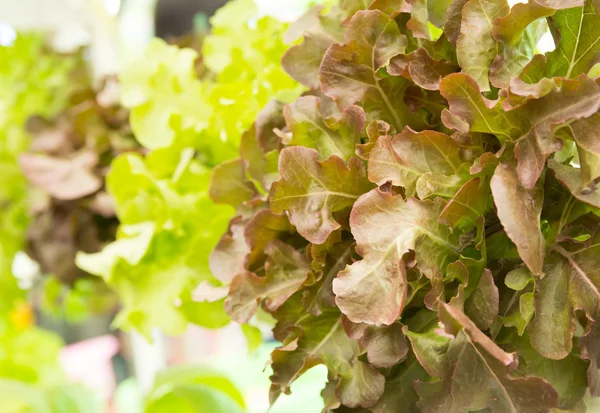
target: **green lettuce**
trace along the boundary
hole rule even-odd
[[[156,39],[149,44],[140,60],[124,70],[120,77],[122,103],[131,110],[131,126],[136,138],[145,149],[144,154],[125,153],[115,159],[107,176],[107,189],[114,199],[120,224],[116,241],[99,253],[77,255],[77,266],[89,273],[102,277],[109,286],[116,291],[122,303],[122,309],[114,322],[115,327],[137,330],[148,336],[151,329],[157,327],[170,334],[182,333],[189,322],[212,328],[222,327],[230,321],[219,297],[199,297],[194,293],[198,285],[218,286],[222,283],[212,275],[209,266],[209,257],[236,210],[229,206],[215,204],[209,196],[212,167],[237,156],[243,133],[254,121],[260,110],[275,98],[290,103],[304,89],[283,71],[279,60],[286,48],[282,37],[287,25],[268,17],[258,18],[258,10],[251,0],[235,0],[219,11],[212,19],[212,32],[203,40],[202,61],[207,70],[199,77],[194,65],[198,56],[195,50],[177,47]]]

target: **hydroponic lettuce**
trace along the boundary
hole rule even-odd
[[[19,34],[12,45],[0,47],[0,201],[2,213],[0,220],[0,378],[37,384],[57,384],[64,377],[58,366],[58,352],[62,344],[61,338],[52,333],[33,327],[33,311],[27,301],[26,292],[19,287],[12,270],[14,256],[24,248],[26,231],[29,224],[28,211],[29,207],[28,184],[20,169],[18,158],[27,148],[30,142],[30,135],[24,130],[28,118],[35,114],[51,118],[64,108],[74,88],[71,80],[81,61],[78,57],[60,55],[47,48],[43,36],[32,34]]]
[[[232,205],[238,212],[211,256],[211,269],[228,289],[225,308],[232,319],[245,324],[260,306],[277,320],[273,335],[284,344],[272,353],[271,402],[275,402],[302,373],[319,363],[327,366],[329,381],[322,393],[326,411],[387,413],[488,411],[499,413],[585,412],[584,395],[599,396],[600,254],[598,247],[600,195],[595,186],[600,177],[600,85],[595,76],[600,49],[600,5],[590,0],[553,1],[534,0],[510,8],[505,0],[385,0],[359,1],[343,0],[329,11],[317,6],[288,29],[289,41],[304,37],[282,56],[286,72],[312,90],[290,104],[271,102],[242,137],[239,157],[214,168],[210,193],[216,202]],[[544,55],[536,53],[538,42],[549,26],[557,48]]]
[[[68,107],[52,120],[39,117],[29,118],[28,128],[33,137],[29,149],[18,158],[23,172],[35,190],[30,207],[33,220],[27,232],[27,253],[39,263],[42,272],[52,274],[66,284],[74,285],[76,281],[86,277],[85,273],[75,266],[76,251],[97,252],[105,245],[114,240],[118,223],[112,201],[106,192],[104,183],[106,172],[112,160],[121,153],[141,151],[129,128],[129,112],[118,104],[118,86],[115,79],[107,78],[97,93],[85,79],[81,81],[79,90],[71,96]]]
[[[252,123],[261,109],[274,97],[289,102],[298,96],[303,87],[286,75],[279,61],[286,48],[281,37],[287,26],[271,18],[257,19],[257,8],[251,0],[235,0],[219,11],[212,20],[212,33],[204,39],[202,62],[208,70],[198,79],[195,64],[197,53],[191,49],[180,49],[155,39],[145,51],[142,59],[121,73],[122,103],[131,110],[131,126],[138,141],[149,150],[147,155],[125,154],[115,160],[107,177],[107,187],[115,202],[120,225],[116,241],[97,254],[79,254],[77,264],[85,271],[102,277],[119,294],[123,307],[115,322],[116,326],[126,329],[134,328],[147,335],[154,326],[172,335],[183,332],[188,322],[214,328],[230,322],[220,300],[204,296],[194,301],[192,293],[200,282],[219,285],[209,270],[209,256],[235,211],[232,207],[213,204],[208,192],[212,166],[237,156],[241,135]]]

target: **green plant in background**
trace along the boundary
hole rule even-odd
[[[202,59],[209,71],[201,79],[197,78],[194,63],[197,55],[192,49],[180,49],[156,39],[149,45],[141,60],[121,73],[122,103],[131,109],[131,125],[137,139],[148,151],[147,155],[125,154],[115,160],[107,177],[107,188],[116,201],[117,214],[121,224],[116,241],[97,254],[79,254],[77,263],[84,271],[100,276],[119,294],[123,307],[113,325],[125,329],[134,328],[147,335],[153,326],[171,334],[183,333],[188,321],[214,329],[230,322],[220,302],[210,298],[193,300],[192,292],[200,282],[219,286],[209,268],[209,255],[234,213],[234,208],[214,204],[208,194],[212,166],[236,156],[242,135],[262,108],[274,97],[290,102],[303,88],[284,74],[279,61],[286,48],[282,39],[286,25],[268,17],[257,19],[257,8],[250,0],[235,0],[219,11],[212,20],[213,31],[205,40]]]
[[[209,369],[189,366],[170,369],[158,374],[156,378],[154,388],[145,398],[144,413],[161,413],[169,411],[184,413],[208,412],[215,413],[241,413],[245,411],[245,403],[242,395],[236,387],[224,376]]]
[[[455,412],[536,413],[585,411],[584,394],[599,396],[600,258],[599,250],[600,204],[596,183],[600,180],[600,81],[588,75],[600,56],[600,5],[591,0],[552,1],[536,0],[510,8],[506,0],[341,0],[330,12],[318,6],[290,27],[289,39],[304,38],[283,55],[285,71],[312,90],[288,105],[269,104],[243,136],[238,158],[214,167],[210,192],[215,202],[236,208],[237,213],[211,257],[212,270],[226,288],[225,308],[232,319],[245,324],[261,308],[278,320],[273,334],[283,345],[272,353],[271,402],[275,402],[299,376],[318,363],[327,366],[329,381],[322,393],[327,411],[388,413],[409,412]],[[548,23],[557,49],[542,56],[535,51]],[[267,168],[278,155],[278,171]]]
[[[45,387],[37,386],[17,381],[0,379],[0,404],[3,413],[102,413],[101,404],[95,399],[95,395],[81,385],[77,384],[72,384],[56,385]]]
[[[18,287],[12,268],[15,254],[24,248],[25,232],[29,224],[28,211],[28,186],[18,164],[18,157],[29,146],[30,138],[25,131],[25,125],[30,115],[37,114],[52,117],[64,107],[72,91],[69,76],[78,64],[78,58],[58,55],[48,50],[41,35],[19,35],[12,46],[0,47],[0,202],[2,209],[0,220],[0,377],[19,380],[31,383],[51,383],[62,375],[58,367],[58,351],[62,345],[60,338],[49,332],[32,327],[32,311],[27,301],[26,293]]]

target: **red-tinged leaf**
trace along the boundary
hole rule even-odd
[[[464,74],[451,74],[442,81],[441,92],[449,101],[452,118],[445,117],[443,121],[453,120],[446,126],[453,127],[464,123],[470,125],[470,131],[494,134],[501,141],[518,139],[516,154],[518,161],[519,178],[525,187],[532,189],[542,173],[547,157],[561,148],[561,141],[554,136],[555,128],[592,115],[600,108],[600,88],[592,79],[562,80],[559,87],[539,99],[531,99],[516,109],[506,112],[498,102],[492,102],[482,97],[474,81]]]
[[[595,191],[597,182],[600,180],[600,154],[596,154],[588,151],[581,147],[577,147],[577,151],[579,156],[579,161],[581,172],[581,184],[584,192],[587,193]]]
[[[350,16],[351,16],[360,11],[368,9],[373,0],[340,0],[339,7],[343,10],[347,11]]]
[[[429,23],[428,10],[427,8],[428,0],[406,0],[410,4],[411,18],[407,23],[407,27],[411,30],[414,37],[416,38],[420,38],[429,40],[430,38],[428,23]]]
[[[285,144],[292,146],[301,146],[316,149],[319,153],[321,159],[327,158],[332,155],[336,155],[346,161],[355,154],[355,147],[359,142],[365,123],[365,113],[360,107],[354,105],[346,107],[343,111],[339,110],[333,101],[326,97],[322,98],[314,96],[299,97],[295,102],[284,108],[287,125],[292,134],[291,140]]]
[[[326,53],[320,68],[321,87],[324,93],[334,99],[342,108],[360,102],[370,120],[383,120],[399,129],[414,120],[410,119],[407,108],[402,99],[403,92],[409,82],[397,77],[381,78],[376,72],[389,64],[391,58],[405,51],[406,37],[400,33],[397,23],[379,10],[358,11],[349,23],[344,44],[333,44]]]
[[[585,0],[533,0],[542,6],[557,9],[565,9],[579,7],[583,7]]]
[[[524,374],[531,376],[536,376],[545,379],[548,383],[554,387],[558,394],[560,411],[579,411],[577,407],[582,404],[587,388],[586,372],[587,368],[586,362],[573,354],[561,360],[550,360],[543,357],[536,352],[531,346],[527,336],[512,340],[522,362],[520,369]]]
[[[541,6],[533,2],[516,4],[507,16],[493,21],[493,36],[495,40],[502,43],[501,53],[496,56],[490,68],[490,78],[492,85],[498,88],[508,88],[512,79],[518,76],[535,55],[537,46],[546,30],[546,26],[541,19],[552,15],[557,10]]]
[[[367,352],[367,358],[370,364],[377,368],[388,368],[395,365],[408,355],[409,348],[408,343],[404,334],[402,325],[398,323],[385,327],[380,327],[370,326],[366,328],[362,337],[361,342]]]
[[[313,260],[312,267],[317,273],[318,282],[304,290],[302,304],[308,313],[317,316],[327,309],[335,307],[335,296],[333,292],[333,281],[339,272],[343,270],[346,266],[352,263],[352,256],[355,246],[354,240],[345,240],[332,245],[322,244],[326,246],[322,256]],[[315,253],[321,246],[312,244],[312,252]]]
[[[310,265],[304,256],[290,246],[279,241],[270,241],[265,250],[268,257],[265,267],[266,276],[260,277],[248,272],[237,275],[233,280],[230,287],[229,295],[225,301],[225,308],[232,319],[242,324],[250,320],[258,308],[259,304],[263,301],[265,308],[269,311],[275,311],[292,295],[296,292],[307,279],[311,271]]]
[[[322,14],[324,6],[320,5],[315,5],[302,17],[297,21],[291,24],[284,39],[289,44],[304,35],[303,43],[292,46],[282,57],[282,67],[290,76],[304,85],[312,89],[318,89],[320,85],[318,75],[320,66],[326,51],[332,43],[343,41],[343,26],[336,16],[328,16]]]
[[[336,296],[335,301],[337,305],[345,315],[354,322],[358,322],[370,324],[391,324],[398,319],[406,301],[407,289],[406,271],[405,266],[396,251],[391,250],[386,255],[378,257],[381,261],[371,262],[364,259],[352,265],[345,270],[341,271],[333,281],[333,291]]]
[[[505,140],[513,140],[521,136],[526,130],[520,117],[514,112],[505,112],[498,102],[491,101],[483,97],[475,80],[466,74],[461,73],[449,75],[443,79],[440,88],[440,92],[448,101],[452,115],[468,125],[468,131],[494,134],[501,142]],[[454,126],[444,120],[447,126],[451,128]]]
[[[265,253],[267,245],[273,240],[280,239],[284,239],[294,233],[295,231],[286,216],[273,214],[268,209],[264,209],[257,212],[253,217],[249,219],[244,228],[244,237],[249,253],[244,261],[245,268],[251,271],[258,265],[262,265],[266,257]]]
[[[542,209],[543,195],[541,185],[532,190],[525,189],[519,181],[516,171],[512,165],[506,164],[501,164],[497,167],[491,182],[491,188],[500,221],[509,237],[516,245],[520,255],[534,275],[543,276],[542,268],[545,254],[545,242],[540,225],[540,218]]]
[[[415,192],[419,178],[424,174],[449,175],[455,174],[462,163],[460,145],[450,137],[442,133],[431,131],[416,132],[407,127],[399,134],[394,137],[386,136],[379,138],[376,145],[370,154],[368,168],[369,180],[380,186],[389,180],[393,185],[405,187],[408,196]]]
[[[594,398],[600,396],[600,327],[600,318],[596,314],[596,319],[589,333],[585,337],[580,338],[579,342],[581,353],[581,358],[585,360],[589,360],[589,364],[587,373],[588,385],[590,393]]]
[[[450,42],[455,45],[460,34],[462,19],[462,11],[464,7],[468,0],[452,0],[447,10],[446,15],[446,21],[444,27],[444,31]]]
[[[530,67],[545,66],[545,58],[541,55],[535,55],[533,57],[519,77],[511,78],[510,85],[510,93],[507,99],[503,104],[507,110],[514,108],[524,103],[525,99],[521,98],[541,98],[559,87],[560,78],[555,78],[551,79],[545,78],[536,83],[529,83],[534,81],[528,77],[527,73]]]
[[[270,203],[271,211],[278,215],[288,210],[291,222],[301,235],[311,242],[318,244],[325,242],[329,235],[341,225],[333,218],[333,212],[339,211],[351,206],[360,195],[368,191],[372,186],[366,178],[366,172],[363,164],[358,158],[352,157],[347,166],[341,158],[333,156],[323,161],[318,160],[319,155],[316,150],[302,147],[288,147],[281,152],[278,169],[283,179],[273,184],[270,196]]]
[[[440,303],[438,314],[446,334],[454,336],[458,336],[459,332],[464,332],[466,337],[472,344],[476,344],[480,346],[492,357],[498,362],[511,369],[517,366],[518,360],[515,353],[507,353],[503,350],[479,329],[472,320],[468,317],[460,310],[450,305],[444,303]]]
[[[600,114],[596,113],[589,117],[578,120],[570,124],[570,128],[573,134],[573,136],[578,145],[590,152],[598,154],[600,153]]]
[[[414,318],[410,320],[409,326],[404,331],[410,341],[412,349],[419,363],[431,377],[443,377],[448,370],[448,361],[445,356],[447,352],[450,339],[435,332],[439,325],[439,321],[436,312],[429,311],[422,309]]]
[[[519,140],[516,150],[516,155],[519,162],[518,167],[519,178],[526,188],[533,188],[542,172],[546,160],[549,155],[561,148],[561,142],[554,136],[554,131],[557,126],[566,124],[590,116],[600,109],[600,87],[592,79],[581,78],[577,80],[563,80],[560,90],[555,90],[540,99],[530,100],[518,109],[522,116],[530,122],[529,132]]]
[[[292,46],[282,57],[282,65],[285,71],[294,79],[306,86],[312,89],[317,89],[320,83],[318,75],[321,63],[325,54],[332,43],[330,39],[318,36],[308,33],[301,44]]]
[[[358,356],[362,353],[362,349],[357,342],[349,338],[344,331],[340,317],[334,312],[329,312],[317,318],[309,316],[304,318],[298,326],[301,331],[296,346],[289,349],[281,348],[274,351],[272,355],[272,364],[273,372],[270,399],[273,404],[281,393],[289,394],[289,388],[292,382],[313,366],[323,364],[328,368],[330,377],[337,382],[335,392],[342,404],[352,408],[360,406],[367,407],[373,406],[380,397],[384,390],[385,378],[369,365],[358,360]]]
[[[567,165],[562,164],[552,159],[548,163],[549,169],[553,171],[558,181],[568,189],[574,197],[585,203],[600,209],[600,191],[597,190],[591,191],[582,186],[582,179],[581,170]]]
[[[384,136],[392,136],[396,134],[395,128],[387,123],[383,121],[378,120],[376,121],[372,121],[368,124],[366,129],[368,140],[366,143],[357,145],[356,148],[356,155],[365,160],[369,160],[370,153],[375,146],[379,137]]]
[[[481,277],[477,286],[473,294],[465,301],[465,312],[473,321],[480,330],[486,330],[490,328],[498,316],[499,312],[499,291],[495,284],[494,279],[490,271],[486,269]]]
[[[501,50],[492,33],[494,19],[505,17],[509,13],[510,9],[506,0],[469,0],[463,7],[460,35],[457,40],[457,52],[458,62],[464,72],[474,78],[481,91],[490,91],[489,74],[491,63]]]
[[[443,270],[456,254],[457,237],[446,227],[439,224],[437,220],[444,205],[441,200],[432,201],[419,201],[411,197],[406,201],[399,195],[394,195],[375,189],[360,198],[354,206],[350,218],[352,232],[357,242],[357,252],[364,258],[340,272],[333,285],[337,305],[352,322],[378,325],[383,324],[389,325],[396,321],[404,307],[407,291],[406,269],[402,261],[403,255],[411,250],[416,252],[417,264],[422,271],[431,273],[435,267]]]
[[[243,161],[246,178],[254,184],[257,190],[263,192],[268,192],[272,183],[278,179],[277,166],[277,160],[278,150],[280,146],[280,139],[275,130],[285,127],[285,119],[282,113],[283,103],[272,99],[265,107],[258,116],[256,121],[249,130],[242,135],[240,145],[240,157]]]
[[[453,228],[457,228],[468,229],[473,227],[477,219],[485,214],[490,207],[490,190],[488,182],[478,177],[466,182],[444,208],[441,213],[439,219],[442,224],[448,225]]]
[[[410,357],[408,360],[402,363],[393,375],[387,377],[384,392],[377,404],[369,409],[371,413],[421,413],[417,406],[418,398],[414,387],[414,383],[419,380],[427,380],[427,374],[414,357]]]
[[[546,413],[558,406],[558,396],[555,389],[544,380],[537,377],[525,377],[515,378],[509,374],[514,365],[505,365],[487,351],[486,347],[471,338],[465,331],[461,331],[450,343],[447,354],[451,373],[440,381],[433,383],[416,382],[416,389],[421,399],[418,405],[424,411],[434,413],[461,412],[487,410],[493,413],[517,412]]]
[[[257,195],[254,185],[246,179],[244,164],[242,159],[239,158],[224,162],[214,168],[211,175],[211,183],[209,191],[210,197],[215,203],[222,204],[228,204],[237,207],[242,206],[245,202],[249,201]]]
[[[439,1],[432,0],[428,0],[427,4],[428,16],[430,22],[434,25],[439,28],[443,28],[446,23],[448,10],[453,2],[453,0],[437,0]]]
[[[592,1],[573,0],[567,1],[554,0],[550,1],[536,0],[540,5],[561,10],[555,13],[551,20],[551,28],[557,45],[556,49],[546,54],[545,65],[533,71],[528,67],[524,75],[537,82],[544,77],[549,78],[560,76],[573,79],[584,73],[587,73],[596,62],[600,51],[600,18],[596,13]]]
[[[285,104],[283,102],[273,99],[263,108],[257,117],[253,127],[256,139],[261,149],[265,153],[280,149],[281,145],[280,138],[274,130],[283,128],[285,125],[285,119],[283,115],[282,110]]]
[[[536,283],[535,302],[535,316],[529,328],[529,332],[532,346],[544,357],[557,360],[565,357],[571,352],[573,334],[576,327],[576,317],[575,310],[582,310],[591,321],[597,315],[600,303],[600,293],[598,289],[600,282],[600,250],[598,242],[598,234],[583,243],[575,242],[566,242],[559,246],[554,246],[552,252],[546,261],[544,270],[548,275]]]
[[[63,159],[40,154],[24,154],[20,156],[19,163],[24,175],[33,185],[38,187],[51,196],[57,199],[66,201],[78,199],[94,193],[102,188],[103,183],[99,176],[93,170],[98,164],[98,158],[96,154],[87,150],[78,154],[72,159]]]
[[[538,19],[550,16],[556,12],[556,8],[546,7],[534,1],[526,3],[519,3],[514,5],[511,9],[509,14],[504,17],[493,20],[493,36],[498,41],[506,44],[512,46],[521,40],[521,37],[529,25]]]
[[[390,75],[397,76],[402,76],[413,82],[417,85],[428,90],[439,90],[440,84],[443,77],[458,70],[458,66],[450,62],[439,60],[435,60],[430,57],[426,49],[420,48],[407,55],[399,55],[393,58],[387,70]]]
[[[387,14],[392,18],[396,17],[399,13],[406,13],[410,12],[410,3],[406,0],[374,0],[368,9],[373,10],[379,10]]]
[[[237,275],[245,271],[245,265],[246,257],[250,250],[247,245],[244,236],[244,223],[240,216],[231,221],[228,231],[221,239],[210,255],[209,264],[211,271],[215,277],[225,284],[228,284]]]

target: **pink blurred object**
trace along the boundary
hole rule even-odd
[[[63,369],[72,381],[82,383],[99,396],[102,401],[109,402],[116,387],[116,380],[112,363],[112,357],[119,351],[119,342],[116,337],[109,335],[105,335],[73,344],[65,347],[60,354],[60,361]]]

